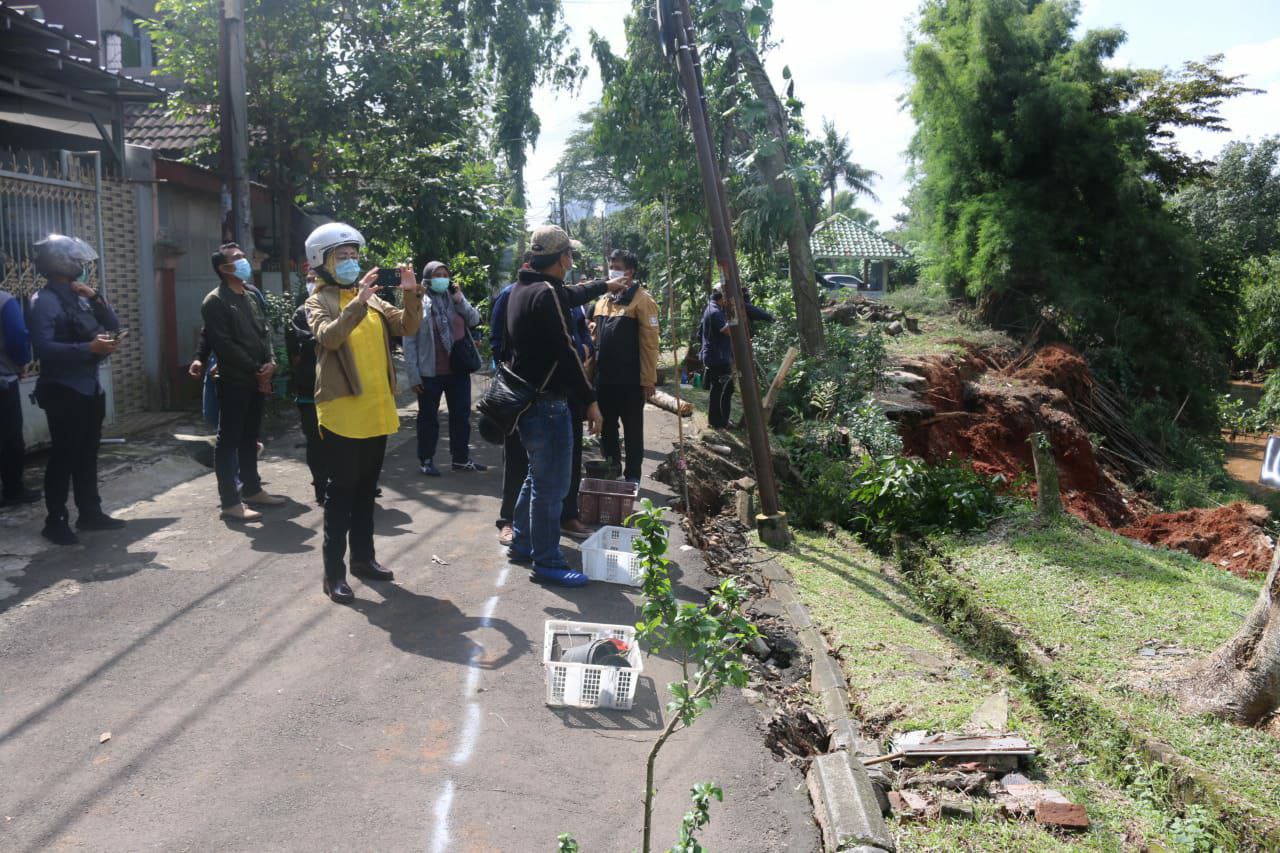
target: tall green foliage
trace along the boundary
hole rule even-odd
[[[522,204],[525,148],[537,138],[538,123],[529,106],[536,84],[574,86],[582,74],[576,53],[563,51],[566,37],[559,0],[406,0],[392,4],[327,0],[246,0],[245,7],[247,103],[249,112],[251,173],[270,184],[279,197],[302,202],[352,222],[366,232],[378,257],[422,261],[468,251],[496,272],[500,252],[521,226],[518,205]],[[184,81],[175,111],[217,123],[217,5],[200,0],[158,0],[153,34],[163,71]],[[216,149],[197,153],[200,162],[216,165]]]
[[[1189,398],[1188,413],[1210,417],[1210,384],[1221,362],[1210,331],[1198,311],[1197,252],[1185,229],[1165,208],[1160,191],[1195,172],[1163,135],[1169,128],[1188,124],[1221,127],[1212,108],[1241,89],[1237,80],[1219,75],[1211,63],[1189,67],[1175,75],[1108,68],[1125,35],[1116,29],[1073,35],[1080,5],[1072,0],[926,0],[909,62],[915,81],[908,103],[919,126],[911,147],[919,177],[914,212],[934,260],[930,273],[956,295],[975,299],[988,322],[1026,334],[1049,329],[1098,355],[1098,362],[1131,379],[1133,387],[1178,403]]]
[[[1280,250],[1280,136],[1271,136],[1256,142],[1230,142],[1202,178],[1180,191],[1173,199],[1174,210],[1188,223],[1202,252],[1201,283],[1210,298],[1205,301],[1224,352],[1234,348],[1237,357],[1266,368],[1280,363],[1274,348],[1276,314],[1268,301],[1275,298],[1268,289],[1259,285],[1268,279],[1264,258]]]

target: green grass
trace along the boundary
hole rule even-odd
[[[1158,688],[1171,665],[1212,651],[1238,628],[1258,593],[1258,581],[1245,581],[1183,554],[1149,548],[1074,520],[1046,529],[1021,515],[980,538],[943,541],[944,550],[987,608],[1002,613],[1025,632],[1024,640],[1052,653],[1052,667],[1143,736],[1165,743],[1224,784],[1231,802],[1247,814],[1263,815],[1274,822],[1280,800],[1280,741],[1264,732],[1211,719],[1184,715]],[[1140,654],[1148,640],[1186,651],[1186,656],[1153,659]]]
[[[1014,341],[1004,334],[967,321],[966,315],[957,311],[941,293],[925,284],[888,293],[884,298],[886,302],[920,321],[921,334],[906,333],[888,341],[888,353],[899,358],[914,358],[963,353],[967,346],[986,347],[1014,347]]]
[[[990,801],[974,800],[980,820],[970,822],[936,821],[926,824],[892,824],[901,851],[947,850],[1037,851],[1126,849],[1125,838],[1156,840],[1163,838],[1164,817],[1153,807],[1110,785],[1087,759],[1059,737],[1005,669],[976,658],[936,626],[888,564],[843,533],[834,538],[798,530],[794,548],[782,559],[796,580],[801,595],[816,622],[824,628],[840,655],[857,711],[869,733],[882,734],[919,728],[959,730],[985,698],[1004,688],[1010,695],[1010,728],[1027,737],[1042,750],[1034,765],[1055,787],[1087,807],[1094,827],[1080,836],[1057,836],[1027,821],[1007,821],[993,817]]]

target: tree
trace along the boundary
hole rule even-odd
[[[972,298],[989,324],[1029,337],[1051,335],[1070,340],[1090,353],[1097,368],[1177,407],[1185,400],[1193,422],[1208,424],[1213,416],[1211,387],[1224,365],[1202,311],[1205,294],[1195,274],[1200,264],[1191,236],[1164,204],[1159,164],[1177,160],[1162,134],[1170,128],[1210,120],[1216,99],[1231,94],[1221,79],[1191,86],[1185,77],[1111,69],[1108,64],[1125,37],[1119,30],[1093,31],[1074,37],[1079,4],[1065,0],[926,0],[909,60],[915,80],[908,102],[918,125],[911,149],[917,179],[913,211],[933,261],[930,273],[955,295]]]
[[[1274,350],[1272,316],[1257,311],[1267,303],[1256,298],[1264,292],[1253,286],[1251,297],[1248,286],[1266,278],[1258,264],[1269,255],[1280,251],[1280,148],[1280,137],[1273,136],[1254,142],[1234,142],[1227,144],[1205,175],[1184,187],[1172,200],[1173,209],[1187,222],[1201,250],[1200,280],[1210,299],[1206,305],[1220,348],[1250,362],[1277,363],[1273,351],[1263,358],[1262,347],[1268,344]]]
[[[818,156],[818,164],[822,184],[827,188],[830,198],[830,207],[834,211],[836,204],[837,187],[842,183],[852,190],[852,199],[861,194],[877,199],[870,187],[870,182],[877,174],[852,162],[849,141],[847,135],[840,134],[833,121],[824,118]]]
[[[1244,725],[1255,725],[1280,708],[1280,549],[1276,549],[1269,572],[1252,610],[1237,633],[1207,658],[1196,663],[1173,682],[1173,689],[1188,713],[1209,714]]]
[[[406,0],[395,5],[332,0],[252,0],[245,5],[247,102],[250,116],[250,171],[270,185],[280,203],[277,232],[286,237],[292,203],[305,203],[352,222],[368,234],[374,262],[447,258],[464,250],[495,270],[500,251],[514,235],[520,215],[505,204],[513,184],[504,182],[489,152],[495,143],[487,131],[486,116],[495,103],[489,81],[503,71],[488,64],[487,54],[467,51],[468,20],[485,40],[498,29],[492,2],[475,8],[429,0]],[[202,0],[159,0],[153,30],[163,70],[185,81],[174,110],[216,122],[217,9]],[[558,20],[559,0],[528,0],[535,9],[524,13],[525,26],[539,34]],[[514,88],[500,107],[519,113],[520,88]],[[501,32],[513,39],[514,16]],[[210,152],[199,152],[196,159],[210,160]]]
[[[810,230],[799,195],[793,182],[794,164],[791,157],[789,123],[781,102],[764,68],[757,44],[771,16],[772,0],[755,0],[749,3],[738,0],[721,0],[708,3],[707,23],[717,21],[763,114],[765,132],[756,143],[753,158],[782,211],[784,230],[789,256],[790,277],[802,354],[814,357],[823,351],[825,337],[814,267],[809,244]]]

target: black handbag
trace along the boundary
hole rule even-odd
[[[469,331],[451,345],[449,356],[450,371],[455,374],[469,374],[479,371],[482,365],[481,357]]]
[[[554,364],[540,387],[535,387],[518,375],[505,364],[499,364],[492,379],[476,407],[480,415],[479,431],[484,439],[495,444],[501,444],[517,427],[519,420],[546,387],[555,371]]]

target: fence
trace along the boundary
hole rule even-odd
[[[89,283],[107,293],[106,256],[103,235],[101,202],[103,181],[100,156],[96,153],[49,152],[29,153],[0,150],[0,256],[6,261],[0,287],[26,302],[46,282],[34,268],[34,243],[51,233],[60,233],[80,238],[95,248],[100,260],[91,267]],[[25,420],[28,442],[39,442],[47,439],[46,425],[39,410],[31,410]],[[108,419],[112,417],[114,401],[108,364],[100,368],[100,377],[108,396]],[[38,363],[30,368],[23,386],[29,386],[39,369]]]

